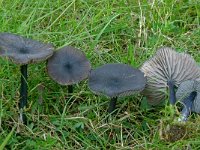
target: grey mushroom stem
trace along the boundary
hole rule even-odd
[[[68,92],[69,94],[73,93],[73,85],[68,85]]]
[[[108,113],[112,113],[115,109],[116,107],[117,97],[113,97],[113,99],[112,97],[109,104]]]
[[[174,82],[170,80],[169,82],[168,80],[168,84],[167,82],[169,89],[169,98],[170,104],[174,105],[176,102],[175,90],[175,86]]]
[[[27,104],[27,94],[28,96],[27,91],[27,86],[28,88],[27,81],[27,65],[23,65],[20,67],[21,71],[21,82],[20,97],[19,107],[20,111],[20,118],[23,123],[26,123],[26,117],[23,113],[23,109]]]
[[[195,92],[191,92],[190,95],[183,100],[184,107],[182,111],[181,112],[181,119],[180,117],[179,121],[187,121],[189,115],[190,115],[193,103],[194,100],[197,94],[197,92],[193,91]]]

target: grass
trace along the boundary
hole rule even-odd
[[[173,141],[163,140],[159,129],[163,125],[162,122],[170,119],[175,112],[168,105],[164,106],[152,107],[148,106],[145,99],[141,95],[137,95],[119,99],[117,115],[108,123],[106,123],[106,111],[108,103],[108,99],[104,97],[96,96],[89,91],[86,80],[75,86],[74,94],[69,97],[65,86],[61,86],[52,81],[47,74],[45,62],[37,64],[31,64],[28,69],[29,75],[28,85],[29,87],[29,106],[26,110],[30,123],[26,126],[18,124],[18,111],[17,109],[19,97],[20,79],[19,67],[5,59],[0,59],[0,143],[6,142],[6,149],[98,149],[185,149],[188,147],[195,149],[200,149],[200,118],[197,114],[193,114],[186,125],[187,132],[185,138],[178,141]],[[83,50],[94,68],[103,64],[113,62],[119,62],[129,64],[135,67],[140,67],[142,63],[153,55],[157,48],[164,45],[174,47],[180,52],[186,52],[192,55],[197,62],[200,62],[200,30],[199,26],[200,20],[200,0],[187,0],[179,1],[173,0],[159,1],[149,0],[133,1],[129,0],[117,1],[101,0],[97,1],[91,0],[71,0],[67,1],[61,0],[54,1],[44,0],[20,0],[10,1],[0,0],[0,31],[15,33],[46,42],[51,42],[58,48],[67,45],[74,46]],[[4,141],[17,123],[17,128],[8,141]]]

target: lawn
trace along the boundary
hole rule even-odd
[[[18,107],[20,83],[20,74],[18,66],[5,59],[0,58],[0,143],[5,142],[6,146],[5,149],[22,149],[26,150],[33,149],[49,150],[64,149],[145,149],[165,149],[200,149],[200,118],[198,114],[192,114],[188,122],[182,125],[168,133],[169,124],[173,123],[174,117],[178,116],[179,112],[168,104],[156,107],[152,107],[147,104],[145,97],[139,94],[119,99],[117,105],[117,113],[107,122],[107,110],[109,101],[106,97],[94,95],[89,89],[87,85],[87,80],[81,82],[74,87],[74,94],[68,95],[66,86],[62,86],[51,80],[46,71],[46,62],[28,65],[28,84],[29,88],[28,107],[26,110],[29,122],[26,126],[18,123]],[[69,45],[76,47],[82,50],[91,62],[93,68],[108,63],[123,63],[131,65],[138,68],[156,52],[156,49],[162,46],[169,46],[174,48],[179,52],[186,52],[191,55],[198,62],[200,62],[200,0],[168,0],[164,1],[146,0],[121,0],[117,1],[105,0],[101,0],[97,1],[93,0],[59,0],[55,1],[51,0],[0,0],[0,32],[9,32],[14,33],[45,42],[51,43],[57,48]]]

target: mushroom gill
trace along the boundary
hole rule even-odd
[[[143,93],[147,98],[148,102],[152,105],[156,105],[160,103],[164,100],[165,100],[166,94],[166,90],[169,89],[169,95],[170,103],[173,104],[176,102],[175,95],[175,87],[179,87],[180,83],[187,80],[200,78],[200,70],[193,58],[189,55],[185,53],[179,53],[177,52],[173,49],[169,47],[163,47],[159,49],[158,49],[155,55],[149,60],[144,63],[140,69],[144,73],[147,78],[147,84],[143,92]]]
[[[180,116],[179,121],[187,121],[187,119],[191,112],[193,112],[200,113],[200,82],[196,80],[189,80],[182,82],[179,86],[177,90],[176,95],[177,100],[181,102],[183,104],[183,108],[181,112],[181,118]]]

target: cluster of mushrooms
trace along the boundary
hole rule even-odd
[[[20,101],[19,103],[20,121],[26,124],[27,118],[23,111],[27,104],[28,91],[27,74],[27,65],[31,63],[35,63],[47,60],[47,72],[50,77],[59,84],[68,86],[68,93],[73,93],[73,84],[76,84],[85,79],[88,78],[88,85],[91,91],[99,95],[104,95],[110,98],[110,102],[108,110],[109,113],[114,113],[115,108],[118,97],[131,95],[140,92],[145,96],[146,96],[149,104],[154,105],[159,104],[166,99],[166,91],[169,90],[169,99],[171,104],[174,105],[177,100],[183,102],[184,107],[181,113],[180,121],[186,121],[191,111],[200,113],[200,68],[196,63],[192,57],[184,53],[178,53],[171,48],[167,47],[160,48],[155,55],[151,59],[144,63],[140,69],[136,69],[129,65],[120,63],[106,64],[91,70],[91,65],[89,61],[81,50],[68,46],[62,48],[55,51],[53,45],[40,42],[14,34],[8,33],[0,33],[0,56],[5,57],[15,63],[20,65],[21,73]]]

